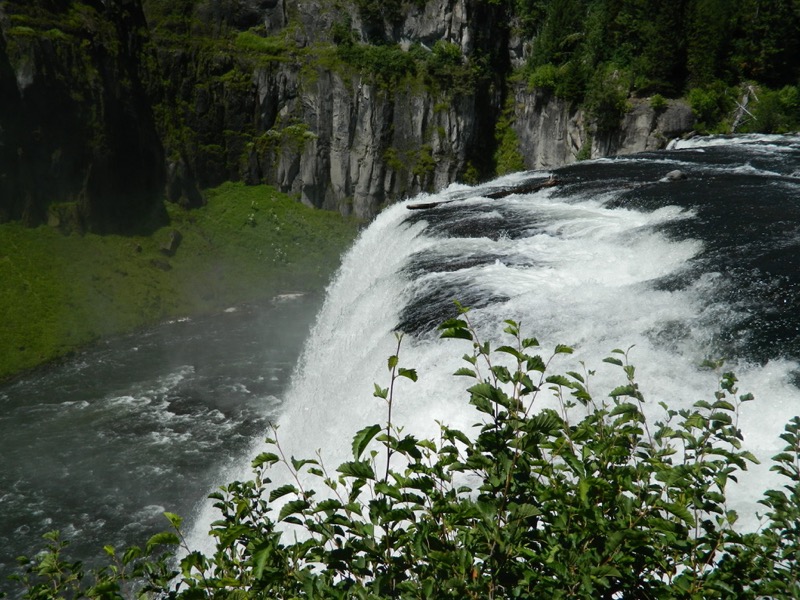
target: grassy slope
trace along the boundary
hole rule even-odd
[[[169,317],[217,310],[235,303],[256,302],[286,291],[320,291],[339,263],[340,256],[356,236],[357,224],[332,213],[310,209],[266,186],[247,187],[241,184],[226,184],[208,192],[208,206],[189,212],[170,207],[171,224],[146,237],[100,236],[91,234],[66,236],[46,226],[28,230],[16,223],[0,224],[0,379],[53,359],[101,337],[128,331]],[[174,228],[184,236],[175,256],[169,257],[160,251]]]

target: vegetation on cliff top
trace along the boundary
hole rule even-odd
[[[132,330],[169,317],[213,311],[238,303],[263,301],[284,291],[320,292],[338,265],[341,255],[356,236],[357,224],[334,213],[311,209],[269,187],[229,183],[208,191],[208,205],[189,212],[169,204],[171,224],[145,236],[79,234],[64,235],[52,227],[27,228],[18,223],[0,223],[0,308],[4,317],[0,337],[0,379],[65,354],[98,338]],[[167,250],[173,230],[182,236],[173,254]]]
[[[322,460],[287,456],[277,439],[253,461],[254,478],[228,484],[212,495],[220,516],[210,527],[217,548],[211,557],[184,546],[179,515],[165,513],[173,529],[154,535],[145,546],[122,551],[106,545],[110,565],[90,574],[68,560],[68,550],[55,532],[47,536],[47,551],[22,561],[21,586],[27,599],[78,598],[118,599],[133,586],[141,594],[175,599],[228,598],[425,598],[717,599],[796,598],[800,592],[800,417],[792,419],[781,436],[786,446],[772,460],[784,486],[764,492],[762,528],[746,534],[734,529],[738,516],[727,504],[728,487],[756,458],[745,449],[737,421],[741,405],[754,399],[738,392],[736,377],[715,364],[720,386],[690,408],[675,410],[663,402],[659,420],[653,420],[626,351],[613,350],[607,359],[621,384],[602,395],[593,390],[595,372],[581,364],[576,371],[557,372],[555,365],[573,349],[558,345],[551,356],[541,354],[536,339],[523,337],[517,322],[506,321],[506,337],[497,348],[480,339],[464,314],[443,324],[443,336],[469,342],[465,366],[454,373],[469,380],[468,397],[478,422],[470,433],[441,425],[438,439],[418,439],[392,421],[392,406],[401,400],[402,380],[417,381],[417,371],[400,366],[400,340],[388,363],[387,387],[375,383],[375,397],[387,407],[386,423],[366,425],[352,439],[352,459],[329,471]],[[277,468],[288,474],[281,486],[270,482]],[[183,545],[185,552],[177,563],[172,553]]]
[[[548,87],[561,97],[585,102],[602,117],[611,117],[610,123],[617,123],[621,104],[630,93],[645,96],[658,93],[670,97],[688,96],[699,118],[701,130],[731,131],[737,101],[742,99],[741,83],[762,88],[766,101],[753,93],[749,97],[757,106],[736,123],[740,131],[783,132],[800,127],[800,103],[797,99],[800,65],[795,58],[800,52],[800,2],[789,0],[762,2],[755,0],[677,0],[670,3],[641,0],[512,0],[514,12],[519,20],[519,34],[531,44],[526,74],[533,85]],[[776,100],[774,90],[782,90]]]

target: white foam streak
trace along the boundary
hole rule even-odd
[[[785,150],[785,146],[781,144],[774,144],[773,142],[790,140],[800,142],[800,135],[774,134],[746,134],[737,136],[723,135],[699,136],[688,139],[676,139],[671,141],[668,145],[668,149],[693,149],[706,147],[719,146],[746,145],[752,146],[755,144],[769,144],[768,151],[781,150]]]

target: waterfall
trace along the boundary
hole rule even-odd
[[[713,396],[718,376],[699,367],[704,358],[723,358],[740,379],[739,391],[754,393],[756,400],[741,407],[740,422],[746,446],[763,461],[780,451],[782,426],[799,411],[797,339],[790,334],[800,331],[793,306],[796,289],[794,258],[800,239],[791,211],[800,185],[800,137],[711,138],[675,146],[669,151],[582,163],[549,172],[518,173],[477,187],[459,185],[389,207],[366,229],[346,256],[308,339],[277,423],[279,440],[286,454],[312,458],[318,449],[330,471],[349,457],[351,437],[361,427],[386,420],[386,404],[373,397],[374,384],[388,385],[387,357],[395,352],[395,330],[405,331],[399,364],[419,371],[419,382],[402,381],[395,393],[394,421],[419,436],[435,436],[440,421],[467,431],[479,419],[468,404],[465,379],[452,377],[470,343],[438,338],[436,324],[455,314],[454,299],[471,308],[469,317],[485,340],[501,341],[504,318],[519,320],[526,335],[537,336],[545,352],[561,342],[575,347],[575,353],[556,362],[557,371],[580,370],[581,361],[596,372],[591,387],[597,395],[622,382],[619,368],[601,362],[615,348],[629,349],[650,419],[662,416],[659,400],[679,409]],[[756,527],[756,501],[765,489],[779,485],[763,462],[745,474],[732,493],[732,507],[742,512],[742,527]],[[249,478],[249,459],[264,448],[259,442],[247,452],[239,469],[225,474],[227,480]],[[191,539],[200,546],[213,513],[207,506]],[[685,177],[669,179],[664,175],[677,168]],[[530,185],[552,177],[556,186]],[[410,210],[410,205],[431,205],[428,209]]]

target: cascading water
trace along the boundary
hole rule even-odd
[[[309,338],[278,421],[278,436],[286,454],[311,458],[318,448],[330,469],[348,458],[351,437],[360,427],[385,421],[385,403],[372,397],[373,384],[387,385],[386,358],[395,351],[395,329],[406,333],[399,363],[419,370],[419,383],[403,381],[396,393],[394,422],[419,435],[434,436],[439,421],[468,430],[477,419],[467,402],[463,381],[452,377],[469,345],[463,341],[438,339],[436,324],[455,314],[454,299],[471,308],[471,319],[485,339],[498,340],[505,318],[520,320],[527,335],[535,335],[546,349],[562,342],[576,347],[576,353],[557,364],[564,371],[582,361],[597,372],[592,388],[596,393],[620,382],[621,373],[601,361],[612,349],[633,347],[630,356],[652,414],[659,417],[658,400],[678,409],[711,397],[716,387],[716,374],[698,368],[704,358],[724,358],[740,378],[740,390],[755,393],[756,401],[742,406],[740,424],[747,446],[763,460],[780,451],[783,425],[800,411],[797,383],[800,349],[800,136],[754,136],[733,138],[707,138],[676,144],[668,151],[581,163],[546,173],[518,173],[475,188],[454,185],[443,192],[411,201],[431,208],[411,211],[405,203],[388,208],[368,227],[346,257]],[[732,495],[745,527],[756,526],[756,499],[775,482],[765,464],[752,468]],[[192,544],[208,550],[205,534],[214,512],[206,506],[197,521]],[[228,480],[249,478],[249,459],[263,448],[256,443],[239,469],[224,474]],[[532,192],[506,193],[554,176],[559,184]],[[664,177],[677,168],[682,177]]]

